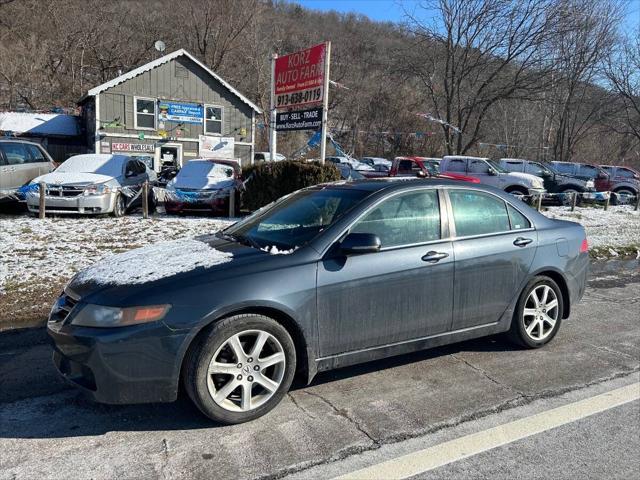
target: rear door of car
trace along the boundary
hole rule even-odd
[[[498,196],[491,193],[461,188],[450,188],[447,193],[452,217],[450,222],[455,260],[454,303],[452,330],[476,327],[497,322],[520,291],[527,277],[537,246],[537,234],[529,220],[518,210]]]
[[[33,170],[34,176],[30,180],[35,177],[41,175],[47,174],[53,170],[53,165],[48,156],[40,146],[29,144],[25,144],[26,148],[30,155],[30,162],[33,166]]]
[[[348,229],[348,233],[370,233],[380,236],[382,247],[379,252],[346,256],[331,250],[318,265],[318,283],[317,296],[320,354],[325,356],[401,342],[445,332],[451,324],[453,285],[453,251],[447,228],[445,210],[440,211],[441,196],[435,188],[417,188],[394,193],[372,206]]]
[[[497,174],[490,174],[491,167],[484,159],[469,159],[468,161],[467,170],[468,174],[479,179],[481,183],[495,187],[502,188],[501,183],[504,183],[504,178]]]

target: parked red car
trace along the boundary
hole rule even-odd
[[[627,166],[623,166],[601,165],[601,168],[605,170],[609,176],[612,184],[610,190],[622,195],[637,195],[640,191],[640,172],[637,171]]]
[[[422,177],[432,177],[455,180],[464,181],[474,183],[481,183],[478,178],[455,173],[441,174],[430,158],[426,157],[410,156],[412,157],[396,157],[393,161],[389,174],[390,177],[402,176],[413,177],[419,176]]]
[[[212,213],[225,216],[229,214],[229,208],[230,192],[235,191],[235,207],[237,213],[240,203],[239,199],[240,167],[236,161],[199,159],[189,161],[167,185],[166,189],[165,208],[168,214],[180,214],[190,212]]]

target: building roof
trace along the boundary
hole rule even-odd
[[[80,132],[77,116],[64,114],[27,113],[21,112],[0,112],[0,131],[11,132],[17,135],[25,134],[47,136],[77,136]]]
[[[194,62],[202,68],[242,101],[258,113],[262,112],[257,106],[204,64],[184,49],[180,49],[134,69],[107,82],[93,88],[88,91],[87,96],[95,96],[104,91],[126,81],[134,78],[141,74],[151,70],[181,56],[185,56]]]

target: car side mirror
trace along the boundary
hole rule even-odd
[[[595,177],[599,179],[604,179],[608,178],[608,175],[604,173],[600,173]]]
[[[497,176],[498,172],[495,170],[491,168],[488,171],[488,175],[493,176]]]
[[[380,239],[377,235],[368,233],[350,233],[345,238],[340,245],[341,252],[347,255],[370,253],[378,252],[381,247],[381,243]]]
[[[125,178],[128,178],[134,176],[134,172],[130,170],[127,170],[125,173]]]
[[[423,171],[421,170],[416,173],[416,177],[421,178],[426,178],[427,176],[427,174]]]

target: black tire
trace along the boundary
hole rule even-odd
[[[225,424],[236,424],[250,421],[264,415],[274,408],[287,393],[293,380],[296,369],[296,356],[294,343],[286,329],[276,321],[266,316],[254,314],[244,314],[230,317],[220,321],[207,328],[196,340],[189,350],[185,359],[183,374],[183,383],[190,398],[203,414],[215,421]],[[278,388],[266,402],[248,411],[231,411],[221,406],[215,401],[210,393],[208,385],[209,376],[208,371],[210,363],[215,353],[233,336],[239,333],[254,330],[266,332],[276,338],[285,356],[284,372]],[[234,376],[230,376],[228,381],[232,380]],[[235,365],[234,361],[229,365]]]
[[[515,309],[508,335],[509,339],[516,344],[528,348],[539,348],[548,343],[554,338],[558,331],[562,322],[564,303],[564,299],[561,291],[556,282],[552,279],[546,276],[539,275],[530,280],[522,291]],[[537,340],[527,333],[526,328],[527,327],[524,312],[529,296],[533,290],[545,285],[550,287],[555,294],[557,301],[557,317],[554,325],[549,333],[541,340]]]
[[[628,204],[628,197],[634,197],[638,194],[631,189],[627,188],[622,188],[613,192],[613,194],[611,197],[611,205],[621,205]],[[623,201],[620,200],[620,195],[625,195],[625,200]]]
[[[124,196],[122,194],[118,193],[115,200],[112,215],[117,218],[124,216],[126,213],[126,205]]]
[[[529,194],[527,190],[525,188],[517,186],[511,186],[513,187],[508,187],[505,191],[510,194],[520,196],[520,195],[525,196]]]

